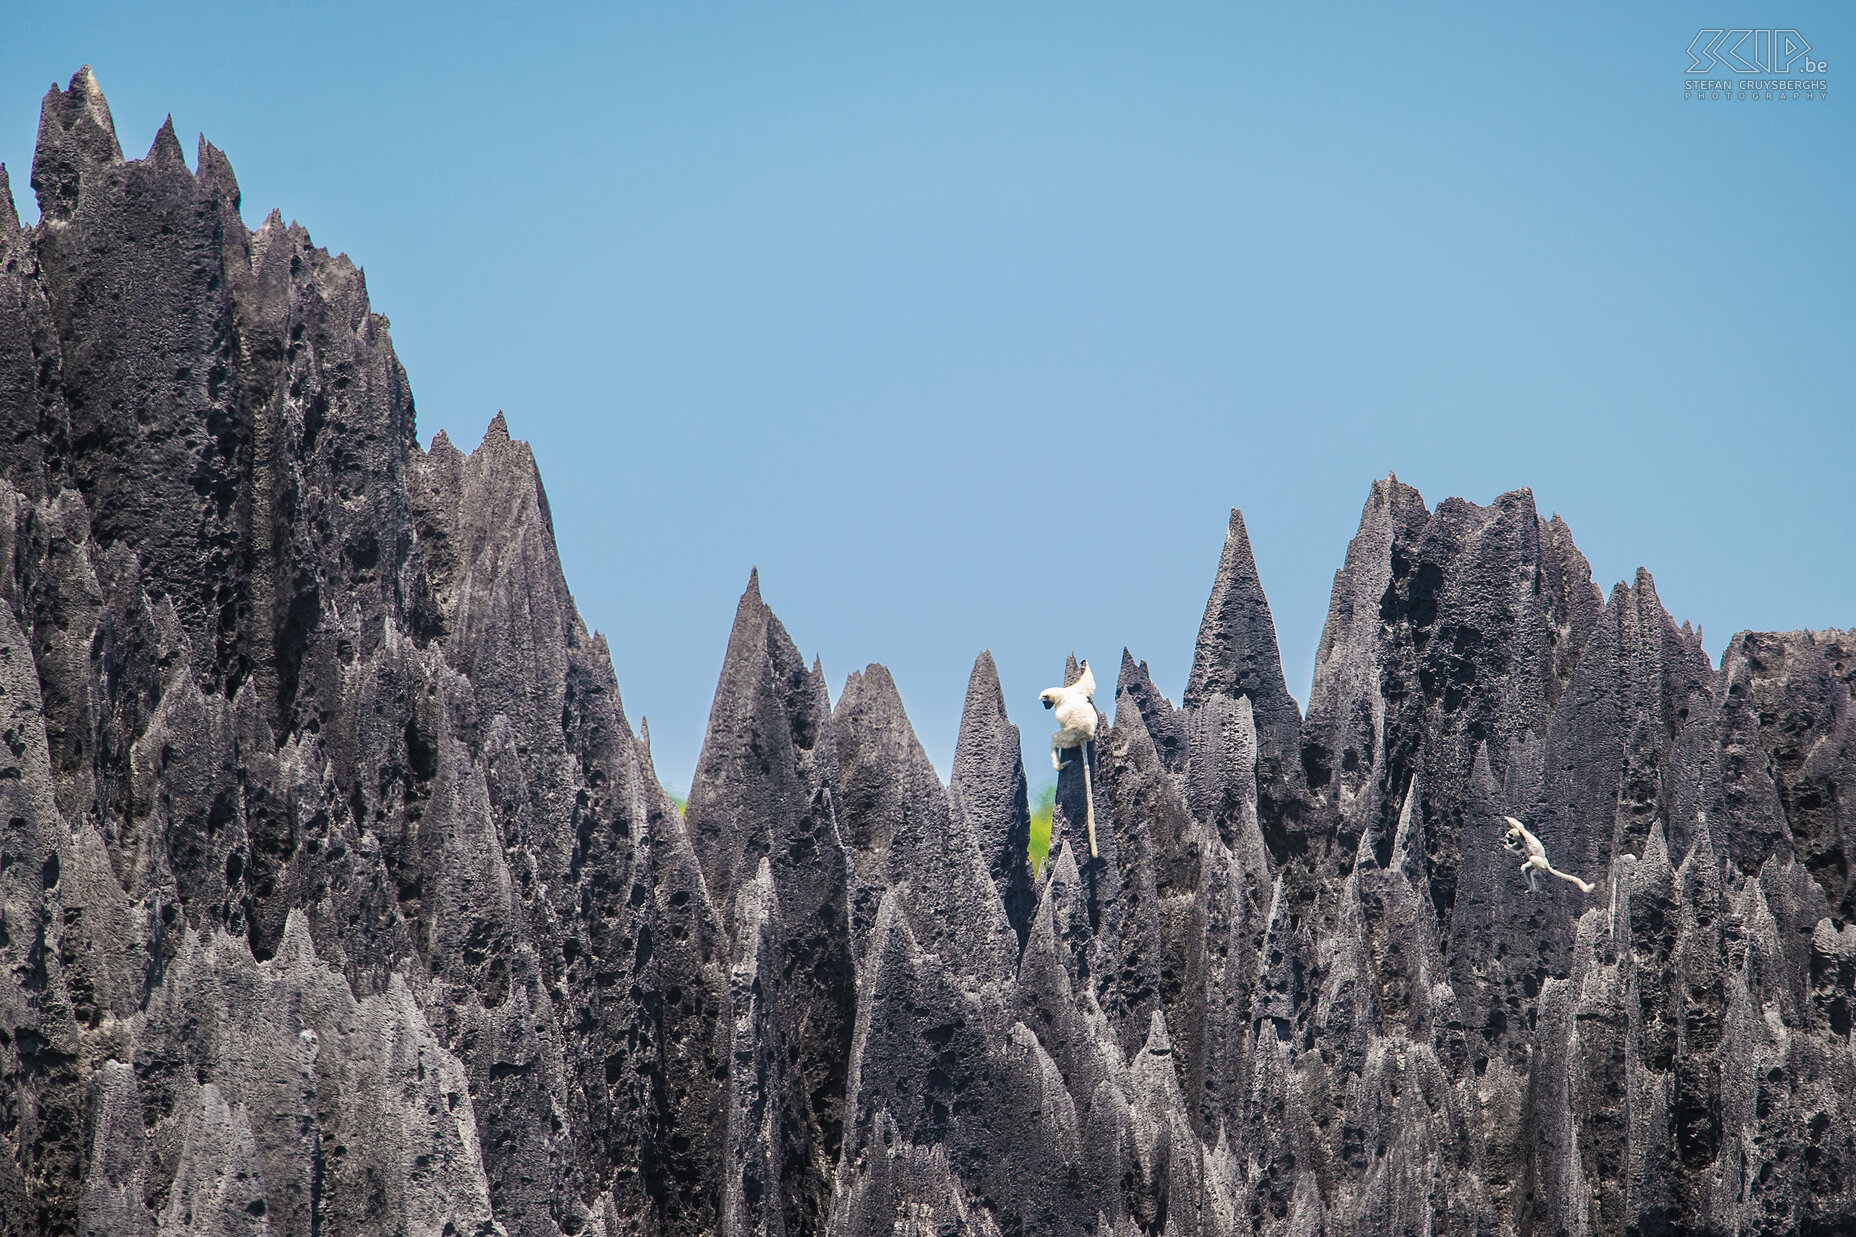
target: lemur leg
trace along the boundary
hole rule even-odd
[[[1533,862],[1530,860],[1522,864],[1522,871],[1527,881],[1531,893],[1539,892],[1537,873]]]
[[[1059,741],[1062,733],[1052,735],[1051,746],[1051,758],[1053,769],[1060,772],[1065,767],[1060,758],[1060,750]]]
[[[1087,831],[1091,858],[1097,857],[1098,853],[1093,805],[1092,781],[1088,744],[1086,740],[1079,748],[1084,768]]]

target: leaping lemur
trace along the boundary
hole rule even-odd
[[[1529,883],[1530,892],[1539,892],[1538,874],[1543,872],[1566,881],[1576,886],[1584,893],[1589,894],[1596,887],[1579,877],[1556,869],[1549,864],[1544,847],[1540,840],[1515,817],[1506,816],[1511,827],[1503,836],[1503,845],[1513,853],[1525,856],[1520,869]]]

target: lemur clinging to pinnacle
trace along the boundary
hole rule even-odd
[[[1596,887],[1574,875],[1554,869],[1548,862],[1543,844],[1517,818],[1506,816],[1511,827],[1503,836],[1503,845],[1513,853],[1525,856],[1521,869],[1527,880],[1531,892],[1538,892],[1538,873],[1542,872],[1569,882],[1588,894]]]
[[[1051,756],[1054,769],[1061,771],[1067,764],[1058,756],[1061,749],[1077,748],[1082,754],[1084,769],[1087,827],[1091,858],[1098,856],[1097,849],[1088,745],[1094,739],[1097,723],[1097,715],[1092,699],[1096,684],[1086,659],[1081,662],[1080,674],[1076,682],[1067,686],[1045,689],[1039,696],[1044,707],[1053,711],[1061,729],[1052,735]]]

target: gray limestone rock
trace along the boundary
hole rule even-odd
[[[979,654],[971,674],[949,785],[950,810],[961,814],[967,830],[985,858],[1001,905],[1022,949],[1036,905],[1032,890],[1033,876],[1023,858],[1031,845],[1028,790],[1019,729],[1008,720],[1005,701],[990,651]]]
[[[536,461],[498,413],[475,451],[416,443],[411,391],[358,269],[276,214],[247,229],[230,161],[202,137],[191,173],[170,124],[128,161],[89,70],[43,100],[33,227],[0,210],[0,1235],[254,1233],[695,1237],[699,1234],[1240,1235],[1846,1233],[1856,1224],[1855,638],[1843,631],[1738,634],[1716,669],[1641,573],[1602,596],[1564,523],[1517,490],[1483,507],[1376,481],[1334,586],[1306,716],[1286,691],[1270,610],[1235,511],[1178,708],[1127,651],[1091,760],[1099,854],[1088,854],[1081,759],[1060,774],[1050,859],[1033,872],[1021,742],[989,654],[975,660],[949,786],[929,763],[883,666],[851,674],[837,702],[750,581],[738,607],[687,812],[672,804],[622,706],[608,648],[574,609]],[[1512,814],[1594,890],[1529,885],[1500,839]]]
[[[1300,824],[1304,777],[1300,758],[1302,714],[1285,683],[1272,616],[1259,579],[1241,512],[1233,509],[1218,570],[1200,627],[1193,665],[1182,705],[1188,710],[1202,709],[1215,700],[1248,699],[1254,713],[1258,745],[1256,772],[1259,804],[1266,820],[1280,827],[1273,844],[1277,862],[1306,848]]]
[[[823,1229],[832,1175],[843,1141],[845,1073],[855,1016],[858,939],[875,920],[875,900],[858,872],[838,814],[842,801],[830,706],[821,667],[807,668],[786,631],[760,598],[756,574],[740,601],[685,817],[711,899],[736,929],[737,949],[749,924],[777,913],[779,923],[793,925],[790,937],[759,928],[752,939],[771,938],[759,977],[734,971],[737,1046],[729,1054],[735,1070],[780,1068],[776,1075],[750,1083],[731,1074],[730,1087],[760,1105],[783,1093],[775,1158],[739,1180],[740,1196],[724,1206],[723,1227],[766,1228],[774,1218],[746,1183],[782,1191],[780,1213],[793,1237]],[[778,975],[778,999],[742,987],[763,987]],[[756,1109],[755,1123],[772,1122],[774,1109]],[[758,1046],[751,1053],[739,1043],[745,1034]],[[731,1148],[745,1147],[731,1124]]]
[[[840,809],[848,827],[858,879],[868,889],[903,893],[919,924],[924,947],[943,956],[950,967],[981,980],[1003,979],[1015,966],[1017,948],[994,877],[965,808],[953,804],[912,730],[889,672],[878,664],[850,676],[832,716],[842,797]],[[1016,794],[1006,805],[1015,811],[1020,800]]]

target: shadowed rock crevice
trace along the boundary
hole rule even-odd
[[[574,609],[536,459],[497,413],[476,450],[416,442],[411,391],[357,267],[275,213],[248,229],[230,161],[202,137],[191,173],[170,123],[128,161],[89,70],[46,95],[32,177],[41,221],[0,226],[0,1234],[881,1235],[922,1232],[1093,1235],[1846,1233],[1856,1222],[1853,634],[1740,633],[1716,668],[1642,573],[1602,595],[1565,524],[1518,489],[1482,506],[1375,481],[1334,584],[1306,716],[1289,693],[1244,521],[1234,511],[1179,706],[1127,650],[1091,754],[1099,854],[1088,852],[1081,759],[1060,773],[1049,861],[1033,872],[1021,737],[990,654],[974,661],[948,786],[928,761],[887,668],[854,671],[835,700],[749,577],[729,639],[686,812],[666,795],[621,702],[611,652]],[[1517,815],[1592,892],[1550,878],[1532,893],[1501,835]]]

